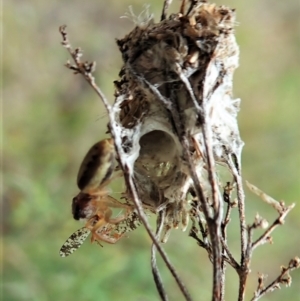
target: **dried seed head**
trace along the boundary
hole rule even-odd
[[[171,228],[178,227],[181,222],[185,229],[187,222],[184,211],[188,212],[190,208],[187,199],[189,188],[193,186],[183,154],[181,136],[185,133],[189,133],[193,139],[187,150],[191,155],[199,179],[203,187],[206,199],[211,203],[211,191],[207,173],[208,168],[206,150],[204,146],[202,128],[203,120],[209,126],[215,160],[220,164],[229,164],[229,157],[234,156],[239,164],[243,143],[240,139],[236,116],[239,109],[239,100],[232,99],[232,81],[233,73],[238,64],[239,51],[233,33],[235,22],[235,15],[232,9],[200,2],[187,15],[183,10],[158,23],[154,23],[152,18],[143,18],[144,22],[136,22],[137,26],[125,37],[117,41],[124,63],[120,73],[120,80],[115,82],[116,88],[116,100],[113,108],[121,139],[127,165],[133,172],[138,193],[143,203],[152,207],[154,211],[166,204],[163,210],[170,210],[165,225],[165,240]],[[174,112],[177,112],[178,120],[174,119]]]

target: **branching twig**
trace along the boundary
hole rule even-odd
[[[127,67],[132,73],[138,81],[147,86],[149,89],[164,106],[169,110],[173,119],[180,142],[183,147],[183,156],[187,164],[193,182],[196,195],[201,204],[205,218],[207,222],[210,236],[213,254],[213,300],[220,300],[220,294],[222,290],[220,286],[221,272],[221,263],[219,259],[221,258],[220,236],[220,225],[218,221],[220,220],[219,215],[216,211],[212,218],[211,216],[207,201],[197,175],[193,161],[189,152],[191,142],[193,141],[189,134],[184,132],[184,123],[181,116],[181,112],[175,107],[176,101],[172,101],[164,97],[156,87],[152,85],[141,75],[136,73],[132,66],[128,65]],[[204,137],[206,147],[211,156],[212,156],[211,145]],[[214,177],[210,177],[210,181],[213,193],[215,185],[213,181]],[[203,131],[207,132],[206,126]],[[215,207],[220,209],[220,205]],[[211,158],[211,163],[214,160]]]
[[[208,253],[211,254],[211,250],[210,246],[200,239],[197,234],[198,231],[196,227],[192,227],[189,233],[189,236],[195,239],[200,247],[201,247],[207,250]]]
[[[287,286],[291,286],[292,279],[289,273],[294,270],[298,268],[300,268],[300,260],[298,257],[294,257],[296,258],[290,260],[288,267],[286,267],[282,266],[280,275],[273,281],[268,285],[264,288],[264,280],[266,277],[262,274],[259,275],[258,282],[258,286],[251,301],[256,301],[258,300],[266,294],[280,288],[280,285],[283,284]]]
[[[230,96],[232,76],[238,62],[238,48],[232,33],[235,20],[233,10],[209,4],[206,0],[182,0],[179,13],[168,17],[168,11],[172,0],[164,0],[160,23],[148,26],[137,26],[129,35],[118,41],[124,62],[120,81],[116,81],[116,101],[112,106],[95,82],[93,74],[97,63],[81,62],[82,53],[79,47],[73,50],[68,40],[66,26],[61,26],[62,44],[68,51],[75,63],[67,62],[66,66],[76,74],[80,73],[101,99],[109,115],[109,128],[130,197],[148,234],[153,242],[151,250],[151,265],[156,287],[162,300],[168,300],[156,262],[156,249],[173,276],[186,300],[191,301],[191,297],[159,242],[159,238],[162,228],[166,231],[177,227],[180,222],[186,227],[187,223],[182,212],[189,213],[193,223],[189,235],[197,241],[198,245],[206,250],[213,267],[213,301],[223,301],[225,293],[225,275],[227,263],[235,269],[239,277],[238,301],[244,301],[246,284],[250,269],[251,257],[256,247],[272,241],[271,235],[278,225],[282,225],[287,215],[293,209],[294,204],[288,206],[275,200],[247,182],[248,188],[278,212],[278,217],[271,225],[257,213],[253,223],[247,226],[245,215],[245,196],[243,188],[240,161],[240,154],[243,143],[239,134],[236,118],[238,106]],[[195,199],[190,208],[177,208],[170,214],[175,216],[164,220],[165,208],[158,212],[156,235],[151,228],[144,210],[148,199],[153,210],[157,209],[161,200],[172,203],[186,200],[189,207],[187,195],[188,188]],[[264,288],[264,275],[259,276],[258,285],[252,301],[256,301],[267,293],[279,288],[281,284],[291,285],[289,272],[300,267],[300,260],[296,256],[287,267],[282,267],[280,275],[268,286]],[[150,150],[140,142],[142,138],[155,131],[161,132],[162,137],[172,137],[176,146],[173,159],[169,160],[167,151],[156,156],[157,147]],[[240,261],[235,259],[227,241],[227,232],[232,210],[238,206],[241,252]],[[224,164],[224,159],[233,176],[233,183],[228,182],[224,189],[222,198],[215,168],[216,164]],[[163,183],[158,183],[162,177],[156,177],[156,171],[149,171],[153,167],[162,164],[173,166]],[[139,167],[147,178],[144,183],[133,177],[139,172]],[[253,234],[256,228],[264,228],[264,233],[254,241]],[[234,186],[237,192],[237,201],[231,201],[231,192]],[[168,139],[161,149],[168,149],[169,144]],[[170,196],[172,188],[180,193]],[[140,143],[141,148],[129,147]],[[224,203],[227,203],[225,215],[223,211]],[[145,160],[141,155],[144,151],[147,155]],[[125,150],[125,137],[129,148]],[[186,181],[183,190],[181,181]],[[154,142],[149,138],[149,145]],[[152,163],[147,165],[150,157]],[[143,204],[139,196],[143,196]]]
[[[111,131],[112,138],[114,139],[115,143],[116,150],[119,155],[120,163],[121,167],[123,170],[125,179],[130,187],[133,198],[133,202],[142,221],[148,234],[152,240],[166,265],[175,279],[186,300],[191,301],[192,300],[189,294],[184,285],[177,274],[176,270],[170,262],[167,255],[160,245],[148,222],[146,214],[145,214],[140,200],[137,193],[133,180],[132,176],[133,172],[123,159],[125,154],[121,146],[122,145],[121,138],[116,134],[118,131],[113,112],[111,106],[102,92],[99,87],[95,84],[95,80],[91,73],[95,70],[95,63],[89,63],[87,62],[83,63],[79,60],[82,55],[79,48],[77,48],[73,51],[67,37],[66,26],[61,26],[59,29],[63,39],[62,44],[68,51],[73,59],[76,65],[72,65],[68,62],[66,65],[66,67],[78,73],[82,74],[90,85],[96,92],[103,102],[109,115]]]
[[[248,227],[248,237],[247,252],[248,264],[250,265],[252,254],[255,248],[268,242],[272,242],[271,234],[277,226],[282,225],[288,213],[294,208],[295,204],[292,204],[286,207],[283,201],[279,202],[274,199],[266,194],[255,186],[246,181],[247,186],[251,191],[257,195],[265,202],[273,207],[279,214],[278,218],[271,224],[273,225],[268,226],[268,222],[257,214],[254,223]],[[263,295],[276,289],[279,288],[282,283],[290,285],[291,279],[288,273],[292,270],[300,267],[300,261],[298,257],[296,257],[290,261],[288,268],[282,267],[282,271],[280,275],[269,285],[265,289],[263,284],[264,276],[261,274],[258,279],[258,287],[256,291],[252,300],[256,300],[260,299]],[[256,240],[253,243],[252,238],[253,229],[260,228],[266,229],[264,233]]]
[[[247,246],[248,244],[247,251],[247,256],[250,257],[252,256],[252,252],[253,250],[252,246],[253,236],[253,231],[258,228],[266,229],[268,226],[269,225],[268,222],[257,214],[256,215],[253,224],[248,226],[248,241]],[[268,241],[271,242],[271,238],[269,237],[268,236]],[[267,239],[266,235],[265,238],[266,239]]]
[[[197,202],[193,202],[192,205],[193,209],[191,211],[191,215],[193,218],[193,227],[191,228],[196,228],[195,223],[196,220],[201,232],[202,237],[204,244],[208,246],[209,244],[208,237],[208,233],[207,224],[204,224],[204,222],[201,217],[201,214],[199,209],[199,205]]]
[[[144,212],[134,184],[132,176],[131,177],[129,173],[128,177],[128,181],[132,194],[134,203],[136,207],[142,221],[149,235],[156,247],[167,267],[173,276],[177,283],[186,300],[188,301],[192,301],[192,299],[189,293],[180,278],[175,269],[171,263],[167,255],[157,240],[151,229],[146,216]],[[129,169],[128,165],[125,165],[125,170],[129,170]]]
[[[221,245],[220,241],[221,235],[221,220],[223,212],[223,204],[219,198],[219,193],[216,180],[215,169],[215,164],[212,151],[211,135],[206,118],[204,117],[202,125],[202,130],[204,143],[207,157],[208,175],[209,181],[211,186],[213,203],[213,208],[214,210],[212,219],[206,216],[206,220],[208,225],[211,241],[213,253],[213,300],[221,300],[221,295],[223,291],[222,274],[222,267],[220,257],[221,259]],[[195,183],[194,177],[192,177],[194,182]]]
[[[260,227],[266,229],[266,230],[257,240],[253,242],[251,240],[251,245],[248,246],[248,248],[251,248],[251,252],[258,246],[266,243],[271,241],[270,234],[274,231],[277,226],[284,224],[285,218],[289,212],[293,209],[295,205],[294,203],[288,206],[287,207],[283,201],[279,202],[274,199],[266,194],[255,186],[246,181],[248,188],[254,193],[259,196],[265,202],[273,207],[279,214],[278,218],[271,225],[267,228],[268,226],[266,221],[257,216],[253,225],[249,227],[249,233],[251,233],[254,228]]]
[[[221,238],[222,246],[226,252],[227,256],[222,258],[227,258],[227,257],[229,258],[225,261],[227,262],[236,270],[238,271],[240,268],[240,266],[234,258],[226,242],[223,238]]]

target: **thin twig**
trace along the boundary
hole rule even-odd
[[[136,73],[132,67],[128,63],[127,67],[140,82],[146,85],[157,98],[170,112],[173,119],[180,142],[183,147],[183,157],[187,163],[190,174],[194,184],[194,187],[197,197],[201,204],[208,227],[212,244],[213,256],[213,300],[220,300],[220,292],[223,290],[220,286],[220,272],[221,268],[220,263],[221,254],[220,239],[220,221],[219,214],[215,213],[213,218],[210,217],[208,205],[202,188],[197,175],[193,161],[189,152],[191,138],[189,134],[184,132],[184,124],[179,109],[175,107],[176,101],[171,101],[165,98],[156,87],[152,85],[142,76]],[[206,141],[207,150],[212,145]],[[213,192],[214,183],[211,182]],[[203,130],[207,132],[207,127]],[[212,158],[210,162],[214,162]],[[220,208],[222,206],[216,206]],[[211,150],[209,152],[211,155]]]
[[[226,186],[224,187],[223,196],[223,200],[227,205],[227,206],[224,218],[221,224],[221,234],[222,236],[221,241],[222,245],[222,249],[221,251],[223,255],[221,263],[221,279],[222,283],[221,285],[223,289],[221,293],[221,300],[223,300],[225,296],[225,280],[226,264],[224,256],[225,252],[226,251],[232,263],[230,263],[235,269],[239,268],[238,264],[237,263],[230,252],[227,243],[227,227],[230,221],[230,217],[232,206],[233,208],[235,204],[233,201],[231,204],[231,193],[233,189],[233,188],[230,182],[227,182]]]
[[[208,119],[205,114],[201,124],[202,129],[203,139],[207,157],[208,175],[209,181],[211,186],[213,203],[214,213],[213,220],[207,220],[208,225],[210,229],[210,235],[212,244],[213,254],[213,300],[221,300],[223,289],[224,282],[222,280],[222,267],[220,257],[221,259],[221,248],[220,244],[221,234],[221,221],[223,213],[223,204],[220,200],[220,196],[216,179],[215,168],[215,163],[212,150],[212,145],[211,130],[208,123]],[[199,117],[203,111],[206,112],[203,107],[202,110],[197,112]]]
[[[161,17],[161,21],[165,20],[167,18],[167,14],[169,7],[172,2],[172,0],[164,0],[163,8]]]
[[[283,201],[279,202],[271,197],[255,186],[246,181],[247,186],[251,191],[257,195],[265,202],[273,207],[279,214],[278,218],[271,224],[268,228],[262,226],[264,220],[256,216],[254,224],[250,226],[249,233],[251,233],[252,229],[256,228],[260,226],[267,229],[257,240],[253,242],[251,241],[248,247],[251,248],[251,253],[256,247],[271,241],[270,235],[278,226],[284,224],[285,219],[288,213],[294,208],[295,204],[293,203],[287,207]],[[266,222],[264,224],[266,225]]]
[[[208,178],[211,188],[212,193],[213,215],[213,220],[207,220],[210,230],[210,236],[212,241],[213,257],[213,297],[220,301],[224,283],[222,280],[223,276],[223,267],[221,263],[221,245],[220,241],[221,233],[221,225],[223,213],[223,204],[220,200],[220,194],[216,178],[215,166],[215,162],[213,154],[211,127],[209,123],[208,113],[205,106],[209,102],[211,95],[207,95],[200,106],[197,100],[191,85],[188,79],[184,74],[180,65],[177,63],[174,68],[189,94],[192,100],[198,119],[201,120],[201,124],[203,139],[207,160]]]
[[[262,245],[268,242],[270,242],[270,235],[278,226],[282,225],[282,221],[290,211],[294,208],[294,204],[290,205],[292,206],[287,207],[286,211],[281,214],[280,215],[266,231],[255,241],[251,244],[252,251],[257,247],[260,245]]]
[[[210,261],[213,262],[213,258],[211,245],[209,241],[208,242],[207,230],[203,224],[198,206],[200,205],[193,201],[192,206],[191,214],[192,220],[192,226],[189,233],[189,236],[195,239],[200,247],[204,248],[207,251]],[[198,236],[198,234],[199,230],[197,229],[196,224],[198,225],[202,236],[202,241]]]
[[[205,249],[210,253],[212,251],[209,251],[210,247],[199,238],[197,234],[197,228],[193,227],[192,227],[189,233],[189,236],[195,239],[200,247],[201,247]]]
[[[240,269],[240,265],[238,263],[234,258],[231,252],[230,251],[228,246],[226,242],[222,237],[221,240],[222,246],[226,252],[227,256],[228,256],[229,260],[227,260],[227,261],[234,269],[238,271]]]
[[[294,208],[295,204],[287,206],[283,202],[279,202],[274,199],[262,191],[252,184],[246,181],[247,186],[251,191],[257,195],[265,202],[273,207],[279,214],[278,218],[268,227],[268,224],[266,220],[262,218],[257,214],[254,223],[248,227],[248,238],[246,258],[248,258],[248,265],[250,265],[252,254],[255,248],[268,242],[272,242],[271,234],[275,229],[278,226],[283,224],[288,213]],[[287,272],[300,267],[300,261],[298,257],[297,257],[290,261],[288,268],[282,267],[282,271],[280,275],[269,285],[265,289],[263,284],[264,276],[262,273],[258,279],[258,286],[256,291],[252,300],[255,301],[261,298],[265,294],[279,288],[281,283],[290,284],[291,279]],[[253,230],[257,228],[261,228],[266,229],[264,233],[256,240],[252,242]]]
[[[245,215],[245,196],[243,188],[242,181],[240,166],[237,166],[237,162],[233,162],[232,155],[228,154],[227,163],[233,175],[237,190],[237,195],[238,207],[240,226],[241,253],[240,266],[240,270],[238,271],[239,277],[239,284],[238,301],[243,301],[245,296],[245,292],[247,277],[248,279],[250,261],[249,252],[247,252],[248,241],[247,238],[247,229]],[[237,161],[236,155],[234,160]]]
[[[175,269],[169,260],[168,256],[160,245],[155,236],[151,230],[147,220],[147,218],[144,212],[134,184],[133,179],[130,175],[128,179],[129,186],[131,190],[133,196],[133,200],[141,219],[144,224],[149,236],[150,236],[157,249],[165,263],[168,268],[176,281],[180,289],[184,296],[187,301],[192,301],[192,299],[189,293],[184,285],[182,281],[179,277]],[[127,165],[125,165],[125,169],[129,169]]]
[[[199,208],[199,203],[195,202],[192,203],[193,208],[193,212],[192,210],[191,213],[197,221],[199,228],[201,232],[202,237],[204,244],[209,245],[208,236],[208,232],[207,225],[208,224],[204,225]],[[193,220],[193,225],[195,229],[195,227],[194,222]]]
[[[300,268],[300,260],[298,257],[294,257],[296,258],[290,260],[288,267],[286,267],[282,266],[280,275],[266,287],[264,287],[264,282],[265,276],[261,274],[259,275],[258,282],[258,286],[251,301],[256,301],[258,300],[266,294],[280,288],[280,284],[283,284],[290,287],[292,279],[289,273],[294,270]]]
[[[270,196],[265,193],[257,187],[249,182],[247,181],[246,180],[246,184],[249,189],[255,194],[260,197],[263,201],[270,205],[279,213],[285,209],[284,204],[283,202],[279,202]]]
[[[72,65],[68,62],[66,66],[70,69],[78,73],[82,74],[87,81],[101,99],[108,113],[110,121],[111,133],[113,140],[114,138],[116,150],[119,155],[120,163],[122,169],[125,177],[130,188],[133,198],[133,202],[136,208],[141,220],[143,223],[147,232],[152,240],[166,265],[175,279],[180,289],[184,296],[187,301],[191,301],[192,300],[189,294],[181,280],[177,274],[176,270],[170,262],[167,255],[160,245],[153,232],[151,228],[146,215],[143,209],[142,204],[138,196],[133,180],[133,172],[124,160],[124,152],[121,146],[122,145],[121,138],[117,134],[117,126],[115,120],[114,114],[111,106],[99,87],[95,84],[95,80],[91,73],[95,70],[95,63],[90,64],[88,63],[83,63],[79,60],[82,55],[81,52],[78,48],[73,51],[67,37],[66,27],[65,25],[58,28],[61,34],[63,39],[62,44],[68,51],[73,59],[76,65]]]
[[[159,270],[157,266],[156,255],[156,247],[154,243],[153,242],[151,249],[151,264],[152,272],[155,284],[162,301],[168,301],[168,297],[164,288],[164,287],[161,276],[160,275]],[[164,209],[159,212],[158,213],[157,221],[156,238],[159,240],[161,232],[163,228],[165,215],[165,209]]]
[[[225,241],[226,241],[227,237],[227,227],[230,221],[231,210],[234,206],[235,208],[237,204],[236,202],[231,202],[231,193],[233,189],[233,187],[230,182],[227,182],[226,186],[224,188],[223,196],[223,200],[226,204],[227,202],[227,207],[224,218],[222,222],[221,228],[222,232],[222,236]]]

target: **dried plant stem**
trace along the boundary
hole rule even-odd
[[[246,183],[249,189],[256,194],[261,197],[261,199],[276,209],[279,214],[278,218],[272,223],[258,239],[253,242],[252,239],[252,233],[254,229],[259,228],[267,228],[267,222],[258,215],[257,215],[253,224],[248,227],[248,234],[247,253],[248,263],[250,266],[250,262],[254,249],[259,246],[272,241],[271,234],[277,226],[282,225],[288,213],[294,208],[295,204],[287,206],[282,202],[278,202],[263,192],[255,186],[246,181]],[[286,284],[288,287],[291,283],[291,277],[289,276],[289,272],[295,269],[300,267],[300,261],[298,257],[296,257],[289,262],[288,268],[282,267],[280,275],[271,283],[264,289],[264,275],[261,274],[258,279],[258,286],[253,298],[250,300],[255,301],[259,299],[267,293],[279,288],[281,284]]]
[[[223,256],[224,260],[226,260],[226,262],[230,264],[234,269],[238,271],[240,269],[240,265],[238,263],[234,258],[227,244],[223,238],[221,239],[222,245],[227,254],[227,256]]]
[[[272,224],[256,241],[252,242],[251,247],[251,251],[252,251],[260,245],[262,245],[265,243],[270,241],[270,235],[278,226],[282,225],[282,223],[288,213],[294,208],[294,204],[293,204],[289,206],[283,211],[285,212],[280,213],[279,217],[275,220]]]
[[[121,145],[122,145],[121,138],[116,134],[118,131],[117,126],[112,108],[105,96],[99,87],[96,85],[95,80],[92,74],[95,68],[95,63],[89,64],[80,62],[81,53],[78,48],[73,51],[67,37],[66,26],[61,26],[59,30],[63,39],[62,44],[68,51],[75,63],[74,66],[67,62],[67,67],[72,70],[83,75],[89,84],[101,99],[108,113],[110,121],[110,128],[112,137],[114,140],[117,153],[118,153],[121,167],[124,173],[125,180],[130,188],[132,195],[134,204],[141,220],[144,225],[147,232],[156,247],[167,267],[170,271],[177,283],[186,300],[188,301],[192,301],[191,297],[183,283],[179,277],[175,269],[169,260],[167,255],[161,246],[152,230],[142,206],[142,204],[138,196],[133,179],[133,170],[128,166],[124,160],[125,155]]]
[[[149,89],[165,107],[169,110],[174,122],[179,140],[183,148],[183,155],[184,159],[187,163],[190,174],[194,184],[194,188],[198,199],[200,202],[208,225],[209,233],[211,239],[213,259],[213,293],[212,300],[220,300],[221,293],[223,289],[221,286],[222,285],[221,278],[221,266],[220,227],[220,222],[219,214],[216,212],[213,217],[210,216],[209,209],[203,190],[200,183],[190,154],[188,150],[190,149],[190,144],[193,140],[188,133],[184,132],[184,124],[179,109],[175,107],[176,101],[176,95],[173,100],[171,96],[172,101],[164,97],[155,86],[151,85],[142,75],[138,74],[133,70],[132,66],[128,66],[129,69],[137,79],[137,80],[146,85]],[[207,149],[211,148],[211,144],[205,141]],[[215,182],[211,182],[212,189],[214,193]],[[211,181],[215,178],[211,175]],[[171,87],[169,91],[174,91]]]
[[[66,66],[76,74],[80,73],[101,99],[109,115],[109,130],[114,141],[119,165],[122,170],[130,200],[134,205],[145,228],[152,241],[151,252],[151,266],[155,284],[161,300],[168,301],[156,260],[156,252],[158,251],[186,300],[191,301],[191,297],[159,242],[161,232],[166,232],[181,225],[186,229],[189,215],[193,223],[189,234],[200,246],[206,250],[213,267],[212,301],[223,301],[225,297],[225,276],[227,264],[231,265],[239,276],[238,301],[244,301],[247,280],[253,251],[259,246],[272,241],[271,234],[278,226],[283,224],[286,217],[295,204],[287,206],[282,202],[278,202],[247,181],[247,186],[265,202],[278,211],[278,218],[269,226],[266,220],[257,214],[253,223],[247,225],[245,215],[245,196],[243,188],[240,160],[240,155],[243,143],[240,137],[236,117],[240,100],[233,100],[231,96],[233,71],[238,66],[238,51],[233,32],[235,21],[234,10],[199,0],[182,0],[179,12],[168,17],[168,10],[173,0],[164,0],[160,23],[155,23],[146,11],[145,22],[140,14],[135,28],[126,36],[117,42],[123,57],[124,64],[120,73],[120,79],[116,82],[115,103],[111,105],[95,82],[93,73],[97,64],[80,61],[82,54],[79,48],[73,50],[68,40],[65,26],[61,26],[62,44],[68,51],[75,63],[67,62]],[[291,285],[289,272],[300,267],[300,258],[294,257],[287,267],[282,267],[280,276],[264,288],[264,275],[259,276],[258,285],[251,301],[256,301],[267,293],[279,288],[281,284]],[[240,259],[235,259],[227,241],[227,230],[233,207],[238,208],[240,236]],[[233,176],[232,183],[228,182],[224,189],[222,197],[216,164],[224,164],[224,160]],[[158,214],[156,234],[151,228],[144,210],[149,207]],[[264,233],[257,239],[253,241],[253,231],[258,228],[264,229]],[[231,202],[231,192],[234,185],[238,199]],[[169,150],[174,144],[174,151],[171,156]],[[194,199],[191,204],[188,192]],[[228,204],[224,213],[224,203]],[[141,175],[141,181],[137,175]]]
[[[167,14],[169,7],[172,2],[172,0],[164,0],[163,8],[161,17],[161,21],[166,19],[167,18]]]
[[[168,298],[166,293],[164,287],[157,265],[156,256],[156,248],[155,244],[152,244],[151,251],[151,265],[154,281],[156,285],[157,290],[160,296],[162,301],[168,301]],[[160,235],[163,228],[164,221],[165,215],[165,210],[161,210],[158,214],[157,223],[156,237],[158,241],[160,239]]]
[[[224,293],[224,272],[222,263],[220,259],[221,257],[221,245],[220,241],[221,233],[221,224],[223,213],[223,204],[220,200],[220,196],[216,177],[215,166],[215,162],[213,154],[212,141],[211,127],[209,123],[209,116],[205,106],[209,101],[211,94],[207,95],[200,106],[196,98],[189,81],[184,74],[179,64],[177,64],[176,69],[178,75],[180,79],[185,86],[191,98],[197,114],[197,119],[201,119],[201,126],[207,161],[208,178],[211,188],[212,194],[213,216],[210,218],[208,213],[204,215],[207,221],[212,244],[213,254],[213,298],[218,298],[215,300],[222,300],[222,296]],[[188,145],[190,141],[198,142],[190,136],[190,133],[187,133],[185,138],[184,136],[181,142],[185,150]],[[188,157],[189,167],[194,183],[197,177],[196,173],[192,175],[192,169],[194,169],[191,158],[188,151],[186,155]],[[199,187],[195,188],[197,195],[199,191]],[[178,109],[177,115],[181,114]],[[203,189],[201,195],[204,197]],[[182,125],[183,127],[183,122],[181,120]]]
[[[207,219],[212,245],[213,253],[213,296],[214,300],[222,300],[222,296],[224,295],[224,278],[225,276],[224,265],[222,265],[221,254],[220,237],[221,239],[221,220],[223,212],[223,204],[224,203],[220,202],[216,178],[215,173],[215,163],[213,157],[212,150],[211,135],[205,117],[204,118],[202,128],[203,138],[207,156],[207,160],[209,181],[211,186],[214,212],[214,216],[213,219]]]
[[[198,116],[202,122],[201,126],[202,130],[204,144],[207,158],[208,176],[212,192],[213,208],[214,209],[212,218],[211,216],[210,218],[208,209],[204,210],[205,218],[207,222],[211,241],[213,257],[213,300],[221,300],[224,289],[224,285],[221,259],[221,253],[220,240],[221,234],[220,230],[221,226],[221,220],[223,212],[223,204],[220,202],[219,193],[215,172],[215,164],[212,149],[211,132],[204,106],[205,101],[202,102],[202,107],[200,107],[198,103],[188,80],[184,75],[182,71],[178,69],[178,74],[190,95]],[[190,135],[190,133],[185,133],[187,134],[182,136],[181,143],[183,145],[190,172],[198,199],[201,201],[201,205],[207,205],[204,194],[194,167],[191,156],[188,151],[190,142],[195,140]],[[180,117],[181,112],[176,112]],[[180,119],[182,126],[183,128],[183,121]]]
[[[295,205],[294,203],[288,206],[285,205],[284,202],[279,202],[275,200],[263,192],[255,186],[247,181],[246,182],[246,183],[249,189],[257,195],[265,202],[270,205],[277,211],[279,215],[277,219],[273,222],[257,240],[248,244],[248,248],[249,248],[251,253],[258,246],[270,241],[270,235],[278,226],[283,224],[286,217],[289,212],[293,209]],[[250,234],[251,232],[255,227],[255,224],[252,228],[251,226],[249,230]]]
[[[198,208],[198,204],[196,203],[194,203],[193,206],[195,211],[194,214],[194,218],[198,223],[199,228],[201,232],[202,237],[204,245],[207,247],[209,247],[209,244],[207,234],[207,230],[206,230],[202,220],[201,221],[201,216]],[[193,228],[197,230],[196,226],[195,228],[195,223],[193,220],[193,226],[191,230],[193,229]]]
[[[192,301],[192,299],[186,288],[181,280],[178,275],[175,269],[169,260],[167,255],[159,243],[155,236],[151,230],[146,216],[144,212],[135,187],[132,177],[128,175],[128,180],[129,186],[131,189],[132,194],[134,203],[136,207],[142,221],[148,233],[165,263],[168,268],[176,281],[180,289],[184,296],[187,301]],[[128,165],[124,167],[127,169]]]
[[[238,301],[243,301],[245,296],[245,291],[247,278],[249,273],[249,268],[250,260],[249,253],[247,253],[247,229],[245,215],[245,196],[243,188],[240,167],[237,168],[236,164],[233,163],[232,159],[229,155],[227,161],[230,169],[233,175],[237,190],[237,196],[240,227],[241,250],[240,269],[237,271],[239,276],[239,284]]]
[[[258,286],[251,301],[256,301],[258,300],[266,294],[280,288],[280,284],[285,284],[286,286],[290,286],[291,284],[291,278],[289,274],[289,272],[290,272],[298,268],[300,268],[300,259],[297,257],[293,258],[295,259],[290,260],[288,267],[286,267],[282,266],[280,275],[273,281],[268,285],[264,288],[264,282],[265,276],[261,274],[258,279]]]
[[[198,243],[199,246],[207,250],[209,254],[210,252],[211,254],[210,247],[201,240],[197,235],[197,229],[196,227],[192,227],[190,231],[189,236],[190,236],[195,239]]]
[[[230,263],[235,269],[239,267],[237,263],[233,257],[228,247],[227,242],[227,227],[230,221],[230,217],[231,211],[233,204],[230,200],[230,195],[233,188],[231,187],[230,182],[227,182],[227,185],[224,187],[223,198],[224,203],[227,203],[227,206],[224,218],[221,225],[221,232],[222,238],[221,236],[222,249],[221,251],[223,255],[222,257],[221,266],[221,273],[222,273],[221,277],[222,285],[223,289],[221,293],[221,300],[223,300],[225,296],[225,280],[226,264],[225,255],[224,257],[225,251],[231,261]]]

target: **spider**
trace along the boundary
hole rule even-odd
[[[80,191],[77,196],[74,197],[72,203],[72,213],[75,220],[86,220],[85,228],[90,230],[92,234],[91,241],[102,241],[110,243],[116,243],[123,235],[116,233],[114,237],[107,235],[106,231],[110,232],[112,225],[117,225],[128,218],[129,214],[133,211],[133,206],[119,202],[119,201],[108,195],[107,186],[111,181],[120,175],[112,176],[115,169],[115,155],[113,139],[104,139],[92,146],[84,158],[79,169],[77,180],[77,184]],[[125,209],[126,213],[114,218],[112,208]],[[100,229],[109,229],[105,231],[97,231]]]

